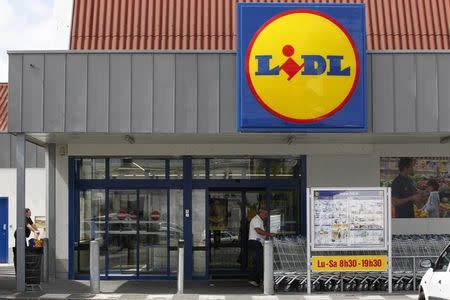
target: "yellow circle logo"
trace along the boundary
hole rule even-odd
[[[318,12],[300,9],[290,11],[277,15],[265,23],[254,36],[247,50],[246,63],[246,74],[250,89],[263,107],[276,116],[288,121],[300,123],[307,123],[322,120],[333,115],[343,107],[351,97],[356,87],[359,76],[359,60],[356,48],[353,41],[348,33],[339,23],[328,16]]]

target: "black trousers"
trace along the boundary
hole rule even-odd
[[[254,240],[249,240],[248,243],[249,254],[252,260],[252,263],[249,274],[249,280],[251,281],[255,281],[259,283],[260,283],[263,276],[263,248],[262,244],[258,241]]]

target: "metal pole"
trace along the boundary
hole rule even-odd
[[[274,257],[273,256],[273,240],[265,240],[264,245],[264,294],[267,295],[272,295],[274,294],[273,261]]]
[[[311,251],[310,246],[311,231],[310,227],[311,217],[311,213],[310,200],[311,202],[310,193],[310,188],[308,188],[307,191],[307,230],[306,234],[307,248],[307,294],[311,294]]]
[[[41,278],[43,282],[48,282],[49,278],[49,245],[48,238],[44,238],[42,239],[43,247],[43,254],[42,267],[42,271]]]
[[[25,217],[24,213],[25,209],[25,161],[26,145],[25,134],[21,133],[16,135],[16,183],[17,187],[16,204],[16,266],[16,287],[17,291],[22,292],[26,291],[25,276],[25,226]]]
[[[392,273],[392,226],[391,206],[392,204],[391,195],[391,188],[387,188],[387,195],[388,199],[387,204],[388,202],[388,217],[387,215],[388,221],[388,292],[392,294],[392,282],[393,278]]]
[[[178,245],[178,268],[177,285],[178,289],[177,293],[179,294],[183,294],[184,284],[184,240],[179,240]]]
[[[95,240],[90,241],[90,284],[91,292],[96,294],[100,293],[100,281],[99,260],[99,240],[97,239]]]
[[[416,268],[416,257],[413,257],[413,289],[415,292],[416,288],[416,271],[417,273]]]

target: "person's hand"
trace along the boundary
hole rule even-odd
[[[416,193],[412,195],[412,200],[415,202],[417,202],[421,200],[422,198],[422,197],[421,193]]]

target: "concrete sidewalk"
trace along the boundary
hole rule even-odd
[[[264,296],[262,289],[249,287],[245,280],[192,281],[185,283],[184,295],[176,295],[176,281],[148,281],[114,280],[101,282],[101,294],[90,294],[89,281],[59,280],[49,283],[41,283],[42,291],[37,291],[21,293],[15,293],[15,278],[6,278],[4,277],[0,279],[0,299],[100,299],[173,300],[227,300],[231,299],[242,300],[292,300],[296,299],[315,300],[342,300],[346,299],[369,300],[376,300],[389,299],[393,300],[402,299],[417,299],[417,293],[411,292],[407,294],[398,294],[390,295],[386,293],[379,293],[375,292],[367,293],[319,294],[307,295],[303,293],[280,293],[273,296]]]

